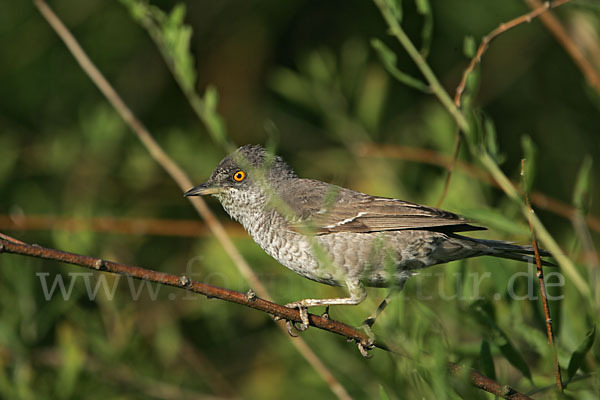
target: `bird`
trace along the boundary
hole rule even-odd
[[[269,152],[261,145],[244,145],[225,157],[214,170],[206,182],[185,192],[185,196],[214,195],[232,219],[239,222],[262,249],[285,267],[308,279],[329,285],[346,287],[349,297],[319,299],[305,299],[285,304],[300,311],[301,331],[309,326],[308,307],[342,305],[357,305],[367,297],[366,287],[389,287],[393,289],[374,314],[365,320],[364,325],[371,327],[377,316],[385,307],[392,292],[401,290],[408,279],[424,268],[457,260],[481,256],[490,256],[535,263],[533,248],[503,241],[472,238],[459,233],[486,229],[455,213],[397,199],[370,195],[317,180],[300,178],[282,158]],[[545,260],[544,265],[553,265]],[[542,250],[541,255],[549,255]]]

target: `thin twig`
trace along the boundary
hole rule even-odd
[[[556,39],[564,48],[581,71],[589,85],[594,88],[595,91],[600,94],[600,73],[587,59],[581,50],[573,41],[569,36],[561,22],[551,13],[546,13],[540,17],[542,22],[550,32],[554,35]],[[540,0],[525,0],[528,5],[532,8],[538,7],[542,4]]]
[[[47,4],[42,0],[32,0],[42,15],[63,41],[81,67],[142,142],[155,160],[161,165],[184,192],[194,185],[184,172],[166,153],[154,139],[142,123],[137,118],[86,54],[69,30]],[[206,222],[210,229],[243,276],[262,298],[270,299],[269,293],[234,245],[221,224],[207,206],[203,199],[199,197],[193,197],[188,199]],[[333,393],[340,399],[350,399],[349,394],[325,365],[302,340],[295,340],[291,342],[329,386]],[[279,325],[283,332],[287,332],[283,326]]]
[[[91,217],[87,218],[50,215],[21,215],[17,216],[0,214],[0,231],[22,231],[46,230],[74,232],[99,232],[111,234],[131,235],[138,236],[147,235],[185,237],[201,237],[211,235],[210,231],[202,221],[185,219],[135,218],[124,217],[120,218],[110,217]],[[250,239],[247,233],[238,223],[226,221],[223,225],[228,235],[233,238]],[[586,245],[581,255],[583,262],[587,262],[595,269],[600,269],[595,261],[599,257],[592,245]],[[574,222],[578,231],[583,229],[589,234],[585,221],[587,217],[591,229],[598,230],[591,222],[597,222],[596,226],[600,225],[596,217],[581,215],[574,217],[578,221]],[[563,203],[559,203],[558,209],[562,210]],[[533,196],[537,193],[533,193],[529,196]],[[567,219],[569,215],[564,215]],[[495,183],[490,179],[491,183]]]
[[[118,234],[170,236],[185,237],[201,237],[213,234],[202,220],[157,218],[139,218],[106,216],[85,218],[53,215],[12,215],[0,214],[0,230],[51,230],[76,231],[88,231]],[[250,238],[240,225],[234,222],[222,223],[229,237],[244,238]]]
[[[298,310],[282,306],[254,295],[221,288],[192,280],[185,275],[179,276],[130,265],[123,264],[97,258],[19,242],[14,239],[0,238],[0,252],[16,254],[57,261],[80,266],[98,271],[113,273],[184,289],[213,298],[215,298],[239,304],[265,312],[281,319],[292,321],[301,322]],[[335,333],[356,341],[366,343],[369,339],[366,335],[343,323],[311,314],[310,321],[312,326]],[[383,345],[376,346],[385,349]]]
[[[244,293],[218,287],[195,281],[184,275],[178,276],[131,265],[123,264],[97,258],[24,243],[5,235],[0,234],[0,253],[8,253],[62,262],[83,267],[97,271],[114,273],[142,280],[166,285],[186,290],[212,298],[216,298],[238,304],[264,312],[279,319],[301,322],[299,311],[257,297],[251,291]],[[344,323],[309,313],[309,321],[311,326],[340,335],[350,340],[360,343],[369,343],[369,337],[364,333]],[[506,399],[530,399],[530,398],[506,385],[501,385],[497,382],[472,369],[467,369],[472,385],[488,392]],[[449,363],[449,369],[454,374],[463,374],[466,368],[453,363]],[[374,346],[382,350],[392,352],[390,348],[382,343],[375,342]]]
[[[575,286],[582,296],[591,301],[592,295],[588,282],[584,279],[571,259],[567,257],[556,241],[548,231],[536,215],[531,213],[521,197],[519,192],[515,185],[507,178],[495,161],[487,152],[480,155],[480,160],[492,175],[505,194],[520,206],[522,214],[531,220],[539,239],[545,247],[559,263],[566,275],[570,278],[570,282]]]
[[[137,136],[158,164],[162,166],[183,192],[194,186],[189,178],[181,168],[165,152],[142,123],[134,114],[90,59],[69,30],[43,0],[33,0],[42,15],[63,41],[81,67]],[[189,199],[232,259],[240,271],[253,287],[259,292],[266,292],[262,284],[228,237],[223,227],[210,210],[203,199],[199,197]]]
[[[505,23],[500,24],[497,28],[493,30],[487,35],[483,37],[475,55],[464,72],[461,80],[455,92],[454,103],[457,107],[461,107],[461,99],[464,92],[467,80],[469,76],[473,71],[476,65],[480,63],[483,55],[488,48],[491,41],[501,34],[521,24],[530,22],[537,17],[541,15],[551,8],[555,8],[571,1],[572,0],[556,0],[552,2],[547,1],[543,3],[539,2],[539,6],[530,12],[513,19]]]
[[[447,166],[446,171],[447,171],[443,189],[441,196],[436,205],[437,208],[440,208],[447,195],[449,189],[451,178],[457,162],[462,140],[462,132],[458,129],[457,129],[451,163]]]
[[[354,148],[360,157],[381,157],[401,159],[438,166],[449,169],[453,161],[448,155],[433,150],[416,147],[401,146],[388,144],[379,144],[375,145],[363,144],[359,147]],[[532,203],[539,208],[571,220],[575,217],[577,210],[569,204],[565,203],[539,192],[532,192],[530,196]],[[500,186],[490,173],[472,164],[462,161],[457,160],[455,169],[460,171],[482,182],[501,188]],[[594,231],[600,232],[600,218],[592,215],[587,215],[585,219],[587,226]],[[516,181],[511,183],[516,186]]]
[[[501,24],[487,35],[483,37],[475,55],[468,66],[463,73],[462,78],[455,92],[454,103],[457,107],[461,108],[462,98],[468,77],[473,71],[476,65],[481,62],[482,56],[489,46],[492,40],[501,34],[525,22],[529,23],[533,19],[540,15],[550,8],[557,7],[571,0],[557,0],[552,3],[547,2],[530,12],[505,23]],[[437,204],[439,208],[446,196],[451,178],[461,145],[462,133],[459,131],[456,136],[452,162],[447,173],[444,189],[441,197]]]
[[[439,81],[421,54],[411,41],[400,25],[393,12],[388,8],[388,4],[383,0],[373,0],[375,4],[379,9],[389,28],[391,34],[395,36],[417,66],[429,84],[432,91],[455,120],[457,125],[462,131],[469,131],[469,125],[467,120],[457,107],[453,104],[452,100]]]
[[[531,217],[528,218],[531,234],[532,245],[534,252],[537,269],[537,277],[539,282],[543,308],[544,312],[548,342],[552,349],[554,360],[554,365],[557,388],[561,391],[563,390],[563,385],[557,351],[554,339],[551,316],[547,299],[547,294],[541,262],[538,245],[535,234],[533,223]],[[522,189],[524,194],[525,202],[529,210],[530,215],[534,213],[528,196],[525,172],[525,159],[521,159],[521,167]]]
[[[492,40],[501,34],[525,22],[529,22],[534,18],[538,16],[549,8],[556,7],[571,0],[558,0],[551,4],[548,2],[533,11],[502,24],[487,35],[483,37],[475,55],[464,72],[461,80],[455,92],[454,103],[457,107],[461,108],[462,95],[465,89],[467,80],[469,76],[473,71],[476,65],[481,62],[482,56],[489,46]],[[438,208],[445,198],[459,151],[461,143],[461,134],[459,130],[456,137],[455,146],[453,153],[453,160],[447,174],[443,193],[438,203]]]
[[[471,128],[465,116],[458,107],[454,104],[425,60],[420,54],[401,27],[393,12],[383,0],[373,0],[387,23],[391,32],[398,40],[413,60],[430,85],[433,93],[455,120],[458,126],[466,135],[470,135]],[[582,295],[589,299],[591,295],[590,288],[577,269],[573,262],[568,258],[537,216],[531,215],[532,221],[540,239],[546,248],[558,262]],[[471,151],[494,177],[506,195],[519,204],[523,215],[530,215],[523,201],[519,196],[518,192],[489,153],[479,151],[473,147]],[[562,0],[554,3],[563,4],[569,0]]]

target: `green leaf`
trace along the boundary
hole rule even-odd
[[[497,163],[500,164],[499,158],[501,158],[499,155],[499,148],[497,142],[497,136],[494,124],[490,118],[484,117],[484,122],[485,144],[486,148],[488,152]]]
[[[311,84],[306,79],[296,72],[290,69],[281,67],[275,69],[268,77],[268,86],[279,95],[286,99],[286,100],[306,108],[316,113],[319,111],[319,107],[311,91]]]
[[[431,8],[429,2],[429,0],[415,0],[415,3],[418,13],[423,15],[426,14],[431,13]]]
[[[225,123],[216,110],[218,97],[215,88],[207,87],[203,100],[196,91],[197,79],[195,61],[190,49],[190,43],[193,32],[192,28],[185,24],[186,7],[184,3],[179,3],[167,14],[157,7],[149,4],[143,0],[120,0],[128,8],[134,20],[144,27],[159,49],[165,62],[199,118],[205,125],[208,132],[216,143],[228,147]]]
[[[192,28],[184,23],[185,14],[186,8],[184,3],[179,3],[172,10],[162,27],[164,43],[171,57],[176,77],[181,83],[185,91],[194,91],[194,87],[196,80],[196,74],[193,57],[190,51],[190,41],[192,34]],[[157,12],[155,7],[153,7],[153,13]]]
[[[468,35],[464,37],[463,44],[463,52],[465,56],[469,58],[473,58],[475,56],[477,48],[476,42],[473,36]]]
[[[583,363],[586,355],[591,348],[594,342],[596,335],[596,325],[594,325],[592,329],[587,333],[585,338],[571,356],[568,367],[567,372],[570,381],[573,378]]]
[[[217,111],[218,101],[218,93],[215,87],[211,85],[207,87],[204,97],[204,120],[209,131],[217,142],[221,144],[227,144],[226,130],[224,121]]]
[[[518,370],[531,381],[531,372],[525,360],[519,351],[511,342],[509,338],[503,330],[498,326],[493,318],[493,311],[489,309],[494,307],[487,301],[479,301],[474,303],[470,306],[471,314],[485,329],[488,335],[488,339],[498,347],[500,351],[510,364]]]
[[[397,21],[400,22],[402,21],[402,0],[383,0],[383,1],[388,9]]]
[[[423,26],[421,30],[421,48],[420,53],[425,59],[428,55],[430,50],[433,32],[433,21],[432,10],[430,5],[429,0],[415,0],[416,7],[418,13],[422,15],[424,18]]]
[[[501,211],[489,208],[466,208],[464,209],[460,209],[460,213],[468,218],[473,220],[483,225],[495,230],[518,236],[528,236],[530,232],[529,228],[526,224],[522,223],[517,219],[507,218],[505,213],[501,212]]]
[[[490,345],[488,341],[484,339],[481,344],[479,359],[480,366],[484,374],[488,377],[495,380],[496,378],[495,368],[493,358],[491,351]]]
[[[396,54],[379,39],[371,39],[371,45],[377,53],[386,71],[396,79],[406,85],[429,94],[431,91],[428,85],[418,79],[411,76],[399,70],[396,65],[397,59]]]
[[[531,381],[532,379],[530,370],[525,360],[521,354],[508,339],[505,335],[506,342],[498,346],[500,351],[509,362],[512,365]]]
[[[380,385],[379,388],[379,399],[382,400],[390,400],[390,398],[387,392],[383,386],[384,385]]]
[[[538,151],[537,147],[529,135],[523,135],[521,140],[525,161],[524,176],[525,186],[523,189],[529,192],[532,186],[535,179],[536,171],[536,167],[537,155]]]
[[[479,64],[477,64],[473,70],[468,74],[463,94],[461,102],[463,110],[467,110],[473,106],[474,101],[474,97],[477,92],[480,82],[481,73]],[[472,36],[465,36],[463,43],[463,52],[467,58],[473,58],[475,55],[477,46],[475,40]]]
[[[581,165],[577,178],[575,185],[573,197],[573,203],[577,208],[585,213],[589,202],[587,199],[590,193],[591,185],[592,179],[591,181],[592,173],[591,175],[593,160],[589,155],[586,155]]]

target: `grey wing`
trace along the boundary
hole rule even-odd
[[[307,229],[317,235],[340,232],[356,232],[360,233],[415,229],[424,229],[457,232],[487,229],[471,225],[469,221],[456,214],[439,209],[395,199],[372,196],[318,181],[301,179],[293,190],[294,196],[283,195],[295,216],[288,221],[292,230]]]

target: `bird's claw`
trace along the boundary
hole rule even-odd
[[[300,336],[298,334],[294,332],[293,327],[295,327],[295,326],[293,322],[294,321],[286,320],[286,326],[288,334],[292,337],[296,337]]]
[[[301,322],[298,326],[295,321],[291,324],[299,331],[303,331],[307,329],[309,325],[308,311],[307,306],[301,301],[289,303],[284,306],[291,308],[298,309],[299,311]]]
[[[374,348],[374,343],[372,339],[367,340],[366,342],[360,341],[357,342],[358,349],[362,356],[368,359],[372,357],[372,355],[368,351]]]

